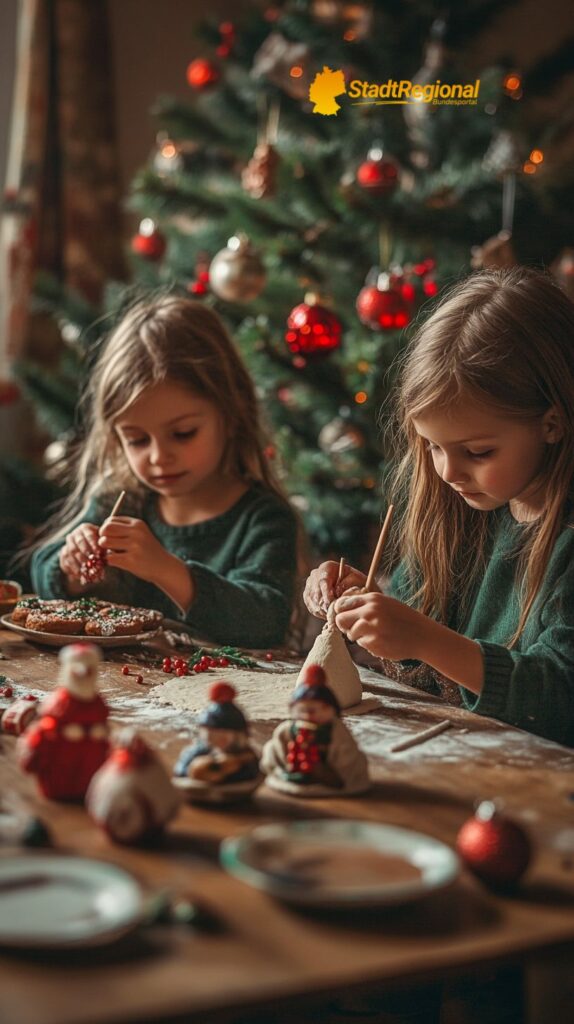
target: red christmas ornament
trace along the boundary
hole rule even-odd
[[[0,406],[8,406],[14,404],[20,397],[20,391],[17,384],[15,382],[8,380],[2,380],[0,383]]]
[[[297,356],[301,353],[312,356],[327,354],[341,346],[342,326],[340,321],[335,314],[322,305],[306,301],[294,307],[287,320],[287,330],[285,334],[285,340],[291,352]]]
[[[165,253],[166,245],[166,240],[150,218],[144,218],[140,224],[138,232],[131,240],[131,247],[133,252],[142,257],[151,261],[159,261]]]
[[[368,282],[358,295],[356,307],[359,318],[363,324],[374,330],[391,330],[403,328],[411,321],[411,313],[408,302],[403,295],[401,287],[391,285],[388,273],[379,273],[375,283]]]
[[[200,91],[218,82],[220,78],[220,73],[216,65],[208,59],[204,58],[197,58],[188,65],[186,75],[188,83],[194,89]]]
[[[384,159],[382,148],[374,147],[370,151],[366,160],[358,168],[356,174],[357,183],[366,191],[375,195],[382,195],[392,192],[398,183],[399,170],[396,161],[388,157]]]
[[[484,801],[479,806],[474,816],[465,822],[458,834],[456,842],[457,851],[470,869],[482,880],[494,886],[504,887],[516,883],[526,871],[532,855],[530,840],[523,828],[500,813],[492,801]]]

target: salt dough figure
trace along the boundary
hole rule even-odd
[[[250,744],[248,736],[248,724],[244,715],[233,701],[236,694],[235,688],[224,682],[216,682],[209,689],[210,704],[200,714],[198,720],[201,729],[199,742],[183,750],[174,768],[174,783],[187,791],[188,798],[206,801],[220,801],[239,798],[250,794],[262,780],[257,755]]]
[[[362,686],[358,670],[351,657],[342,634],[335,624],[335,609],[334,602],[330,605],[327,617],[327,621],[321,632],[317,637],[304,663],[297,682],[302,683],[308,667],[314,664],[319,665],[324,669],[330,688],[337,698],[340,708],[345,709],[361,703],[362,697]]]
[[[108,759],[92,778],[86,796],[86,807],[92,819],[104,829],[113,840],[122,843],[134,843],[159,834],[162,828],[175,814],[181,803],[181,796],[171,783],[168,773],[156,753],[134,729],[123,729],[114,742],[114,748]]]
[[[267,776],[267,784],[276,789],[299,796],[333,796],[362,793],[370,786],[367,758],[359,749],[352,735],[340,719],[340,704],[327,682],[324,670],[320,665],[309,665],[306,670],[303,681],[298,682],[290,701],[291,719],[280,724],[264,747],[261,765]]]
[[[18,741],[17,749],[20,765],[26,771],[36,775],[41,792],[48,798],[64,800],[83,799],[92,777],[108,756],[109,749],[107,719],[109,714],[107,706],[97,691],[97,678],[101,654],[99,648],[91,644],[72,644],[61,649],[59,657],[61,667],[58,687],[42,704],[39,711],[39,720],[28,728]]]

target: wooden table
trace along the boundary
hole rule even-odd
[[[13,754],[14,739],[2,737],[1,792],[17,791],[30,810],[48,822],[59,850],[113,861],[135,873],[151,891],[164,886],[205,899],[223,925],[219,934],[204,934],[179,926],[155,926],[112,949],[63,957],[6,953],[0,957],[0,1021],[4,1024],[86,1024],[181,1020],[190,1022],[227,1021],[235,1014],[278,1006],[292,1010],[300,1024],[306,1019],[302,1010],[339,991],[413,985],[466,973],[478,967],[514,962],[524,966],[528,988],[529,1022],[560,1024],[572,1019],[574,927],[574,752],[459,709],[446,708],[435,700],[364,670],[365,687],[382,698],[379,711],[348,720],[370,759],[375,785],[370,793],[358,799],[296,801],[262,787],[252,802],[229,810],[186,806],[171,827],[163,845],[155,849],[131,849],[112,845],[88,818],[82,807],[48,802],[37,795],[34,780],[18,771]],[[223,838],[264,822],[323,816],[347,817],[393,824],[425,832],[453,845],[459,827],[472,811],[476,798],[498,797],[527,825],[538,848],[534,861],[516,896],[494,895],[464,871],[454,887],[408,907],[334,916],[294,910],[226,875],[218,865],[218,845]],[[190,717],[168,708],[149,711],[148,686],[166,680],[160,671],[145,669],[145,686],[121,675],[122,652],[109,651],[101,670],[101,688],[111,705],[113,722],[134,722],[157,745],[169,764],[194,732]],[[57,650],[33,646],[3,630],[0,645],[5,654],[0,671],[37,694],[50,690],[57,675]],[[388,750],[399,739],[449,715],[455,727],[423,745],[396,755]],[[274,722],[255,723],[255,738],[260,742],[270,734]]]

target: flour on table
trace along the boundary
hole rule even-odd
[[[245,669],[235,669],[231,672],[222,672],[218,677],[214,672],[211,679],[200,678],[196,676],[172,678],[148,692],[150,701],[156,701],[161,704],[169,704],[180,710],[198,712],[209,703],[208,691],[211,684],[219,678],[227,680],[236,688],[237,693],[236,702],[249,719],[260,720],[283,720],[289,716],[289,701],[297,683],[297,672],[289,671],[257,671]],[[352,708],[350,713],[360,713],[379,706],[379,701],[364,700],[361,705]]]

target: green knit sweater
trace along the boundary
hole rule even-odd
[[[127,496],[121,513],[142,518],[165,549],[188,564],[195,586],[195,596],[186,614],[160,589],[126,571],[108,568],[104,582],[85,591],[116,602],[157,609],[167,617],[185,622],[198,637],[218,643],[258,648],[279,645],[285,638],[289,625],[296,569],[296,519],[291,509],[275,495],[259,486],[253,486],[225,513],[195,525],[170,526],[159,517],[152,494],[141,501],[134,496]],[[32,579],[35,590],[43,598],[67,597],[64,578],[59,568],[59,554],[65,540],[61,539],[36,550],[32,560]],[[100,525],[109,514],[111,502],[94,500],[81,521]]]
[[[448,626],[480,643],[484,661],[484,683],[480,697],[461,687],[463,703],[467,708],[561,743],[574,747],[574,528],[566,526],[559,535],[546,571],[542,587],[517,645],[510,650],[507,645],[518,624],[520,608],[516,577],[516,553],[525,527],[512,518],[508,506],[492,512],[493,532],[488,562],[464,618],[455,602]],[[402,563],[392,577],[389,592],[409,604],[410,585]]]

